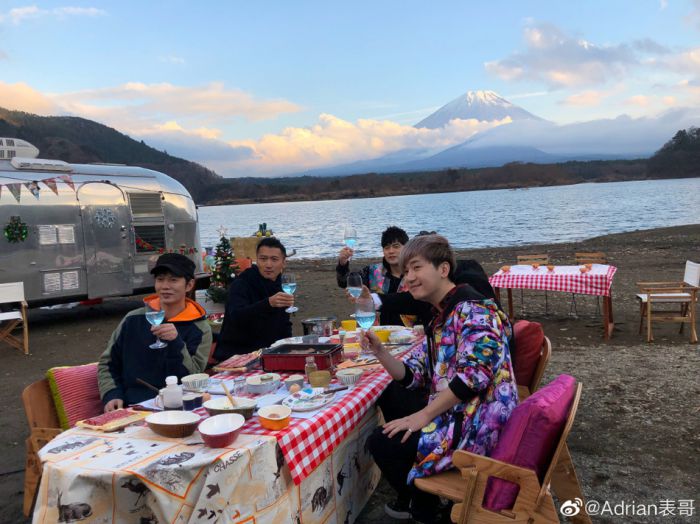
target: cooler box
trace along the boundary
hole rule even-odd
[[[263,370],[267,372],[278,371],[295,371],[304,372],[307,357],[312,356],[319,370],[328,369],[340,363],[343,359],[342,352],[342,346],[339,344],[283,344],[272,349],[264,350],[262,357],[262,362]]]

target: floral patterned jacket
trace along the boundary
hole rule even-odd
[[[462,402],[437,417],[421,430],[416,460],[408,476],[408,484],[417,478],[431,475],[451,468],[453,450],[460,449],[487,456],[497,443],[501,429],[518,403],[517,391],[508,344],[511,327],[507,318],[490,299],[477,301],[465,299],[469,297],[468,286],[458,286],[442,301],[446,306],[435,320],[424,344],[413,351],[405,362],[407,372],[402,384],[409,388],[429,388],[431,401],[442,391],[449,387]]]

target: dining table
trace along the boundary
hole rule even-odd
[[[354,386],[336,393],[331,403],[313,412],[293,414],[288,427],[275,431],[262,427],[256,415],[246,421],[231,444],[223,448],[209,448],[197,432],[186,438],[166,438],[155,433],[144,423],[131,424],[119,432],[107,433],[76,427],[62,433],[39,451],[43,472],[33,515],[33,523],[63,522],[188,523],[230,522],[235,523],[303,524],[334,522],[348,524],[354,522],[379,482],[380,473],[367,448],[367,439],[383,420],[374,403],[392,379],[380,366],[366,366],[363,375]],[[260,368],[235,374],[221,373],[212,378],[225,380],[233,377],[246,377],[264,373]],[[405,355],[422,343],[420,339],[404,346]],[[202,407],[194,411],[204,419],[208,415]],[[280,372],[282,380],[289,375]]]
[[[603,305],[602,311],[603,329],[603,339],[608,340],[612,337],[614,326],[611,288],[617,267],[606,264],[570,265],[547,265],[516,265],[504,267],[489,277],[489,281],[494,290],[499,301],[501,297],[500,289],[507,289],[508,313],[511,320],[515,320],[512,289],[521,289],[540,290],[601,296]]]

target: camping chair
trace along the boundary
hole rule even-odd
[[[533,470],[516,466],[487,457],[460,450],[455,451],[453,458],[455,469],[436,475],[415,480],[415,487],[455,502],[451,512],[451,522],[462,524],[487,523],[491,524],[536,523],[560,523],[559,517],[549,489],[550,485],[560,501],[570,501],[578,506],[580,512],[568,518],[576,524],[590,524],[591,520],[585,510],[585,503],[566,442],[574,421],[581,394],[582,387],[579,382],[563,429],[541,483]],[[483,507],[484,496],[491,476],[518,484],[519,490],[511,510],[494,511]]]
[[[28,354],[28,330],[27,305],[24,294],[24,282],[0,283],[0,305],[5,304],[14,304],[16,308],[6,312],[0,312],[0,340],[3,340],[13,347]],[[22,327],[23,331],[23,338],[21,339],[11,334],[18,327]]]
[[[545,266],[550,263],[549,254],[532,254],[528,255],[521,255],[517,256],[517,265],[527,265],[538,264],[541,266]],[[545,315],[548,314],[548,297],[546,289],[544,292],[545,302]],[[523,291],[521,288],[521,313],[524,317],[525,308],[524,307]]]
[[[25,474],[23,511],[26,518],[30,515],[42,474],[42,466],[37,452],[53,438],[62,432],[56,410],[47,379],[42,379],[27,386],[22,393],[22,401],[30,430],[30,436],[25,440],[26,448]]]
[[[596,264],[608,264],[608,262],[606,254],[602,252],[575,252],[575,265]],[[570,316],[573,312],[573,315],[578,316],[576,304],[576,294],[572,292],[572,299],[570,309]],[[600,315],[600,301],[599,296],[596,296],[596,315]]]
[[[679,332],[682,334],[685,322],[690,324],[690,341],[695,344],[698,340],[695,324],[695,316],[700,280],[700,264],[686,261],[683,282],[638,282],[641,293],[636,295],[640,303],[640,320],[639,333],[641,334],[645,317],[647,322],[647,342],[653,342],[652,322],[680,322],[681,326]],[[677,315],[667,310],[657,310],[654,315],[654,305],[669,304],[681,307]]]

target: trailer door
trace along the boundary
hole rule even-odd
[[[109,296],[128,295],[132,293],[132,278],[133,266],[130,229],[130,216],[124,195],[120,188],[106,182],[88,182],[79,187],[77,194],[80,205],[83,225],[87,279],[88,297],[95,298]]]

